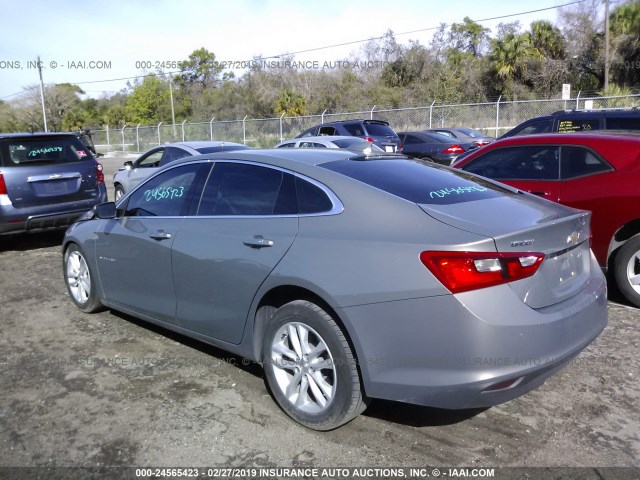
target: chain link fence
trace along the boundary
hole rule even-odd
[[[269,148],[286,139],[292,138],[316,124],[340,120],[359,119],[379,119],[388,121],[395,131],[418,130],[440,127],[456,128],[463,127],[477,129],[497,138],[525,120],[549,114],[559,110],[640,107],[640,95],[606,97],[578,97],[567,100],[498,101],[494,103],[443,105],[432,104],[427,106],[410,108],[378,110],[374,107],[370,110],[357,112],[329,113],[318,115],[256,119],[245,118],[241,120],[198,122],[185,122],[178,124],[160,124],[153,126],[135,126],[127,125],[119,129],[106,127],[93,132],[94,143],[101,152],[115,151],[142,152],[160,144],[189,141],[221,140],[240,143],[256,148]]]

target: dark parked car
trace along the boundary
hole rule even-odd
[[[93,312],[104,306],[119,310],[262,363],[271,395],[289,416],[311,429],[328,430],[344,424],[363,411],[370,397],[455,409],[489,406],[511,400],[542,384],[596,338],[607,323],[606,282],[589,249],[590,214],[524,194],[496,182],[436,164],[394,156],[367,156],[338,149],[284,149],[236,151],[182,159],[168,165],[115,203],[104,204],[68,229],[63,242],[64,275],[72,300],[82,311]]]
[[[74,134],[25,133],[23,134],[0,134],[0,234],[65,227],[94,206],[107,200],[107,193],[101,164],[96,161],[91,152]]]
[[[360,137],[376,145],[381,148],[386,152],[393,153],[397,151],[400,141],[395,131],[390,127],[388,122],[380,120],[346,120],[326,123],[317,125],[300,133],[296,138],[300,138],[308,136],[315,136],[328,135],[332,136],[341,135]]]
[[[438,133],[454,139],[460,142],[469,143],[474,143],[478,146],[484,146],[496,140],[496,139],[476,130],[468,128],[433,128],[425,130],[431,132]]]
[[[460,154],[477,148],[476,144],[472,142],[462,143],[455,139],[437,133],[425,131],[415,131],[411,132],[401,132],[398,134],[401,140],[399,152],[412,157],[431,160],[444,165],[450,165]]]
[[[625,297],[635,305],[640,306],[640,188],[640,134],[598,132],[574,134],[545,134],[513,137],[497,141],[455,163],[455,167],[503,182],[541,197],[573,207],[592,211],[592,248],[599,263],[604,270],[613,270],[613,277]]]
[[[250,147],[238,143],[221,141],[191,141],[160,145],[147,151],[134,161],[126,161],[123,166],[114,174],[113,181],[116,200],[135,186],[167,164],[175,160],[186,157],[214,152],[249,149]]]
[[[635,107],[628,109],[569,110],[557,111],[550,115],[533,118],[520,124],[505,134],[501,138],[524,135],[543,133],[567,133],[598,130],[627,130],[640,131],[640,109]]]

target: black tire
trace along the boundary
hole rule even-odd
[[[115,191],[114,195],[115,201],[118,201],[125,193],[124,189],[120,184],[116,184],[114,189]]]
[[[87,313],[97,312],[103,308],[101,303],[97,295],[95,278],[83,252],[77,244],[71,243],[64,253],[63,265],[64,277],[68,292],[72,300],[79,309]]]
[[[616,283],[620,291],[627,300],[634,305],[640,307],[640,285],[636,285],[636,289],[632,284],[632,277],[640,274],[640,236],[634,236],[625,242],[616,255],[614,267],[614,272]],[[638,278],[640,282],[640,275]]]
[[[342,331],[331,316],[318,306],[308,301],[299,300],[287,304],[278,309],[268,321],[262,345],[264,371],[267,385],[277,403],[292,419],[311,429],[322,431],[332,430],[354,419],[366,408],[366,404],[355,357]],[[287,351],[295,355],[293,337],[298,338],[298,346],[314,347],[311,354],[295,359],[291,355],[274,352],[274,348],[291,348]],[[307,338],[302,340],[299,334],[308,331]],[[291,393],[288,398],[285,392],[289,389]]]

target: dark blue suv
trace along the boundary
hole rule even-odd
[[[399,135],[390,127],[388,122],[380,120],[346,120],[326,123],[317,125],[299,134],[296,138],[300,138],[308,136],[315,136],[328,135],[332,136],[339,135],[360,137],[376,145],[387,152],[394,153],[398,150],[400,142]]]
[[[97,162],[88,148],[74,134],[28,133],[0,134],[0,234],[65,227],[94,206],[107,201],[107,192],[101,165]]]

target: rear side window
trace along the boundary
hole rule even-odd
[[[562,179],[569,179],[583,176],[612,170],[611,167],[587,149],[580,147],[572,147],[562,146],[561,169],[561,175]]]
[[[16,166],[24,166],[62,164],[77,162],[87,160],[93,158],[89,150],[81,141],[74,137],[63,138],[48,137],[35,137],[33,138],[7,139],[0,143],[0,154],[3,166],[7,167]]]
[[[333,206],[332,202],[322,189],[305,180],[295,177],[295,183],[298,200],[300,214],[315,214],[332,211]]]
[[[606,124],[605,128],[615,130],[640,130],[640,113],[636,116],[632,117],[607,117],[605,120]]]
[[[364,130],[361,124],[359,123],[345,123],[343,126],[347,131],[350,135],[357,136],[364,136],[365,134]]]
[[[466,171],[494,179],[501,180],[517,179],[522,180],[559,180],[559,146],[524,146],[522,147],[510,147],[495,149],[473,160],[461,168]]]
[[[319,128],[318,135],[326,135],[333,136],[337,134],[335,127],[329,126],[324,126]]]
[[[564,118],[565,119],[560,118],[558,125],[558,133],[567,133],[583,131],[600,130],[600,118],[574,118],[570,119]]]
[[[389,159],[364,161],[344,160],[326,163],[321,166],[359,181],[409,201],[421,204],[452,204],[497,197],[510,194],[510,191],[459,170],[453,170],[431,163],[414,160]]]

